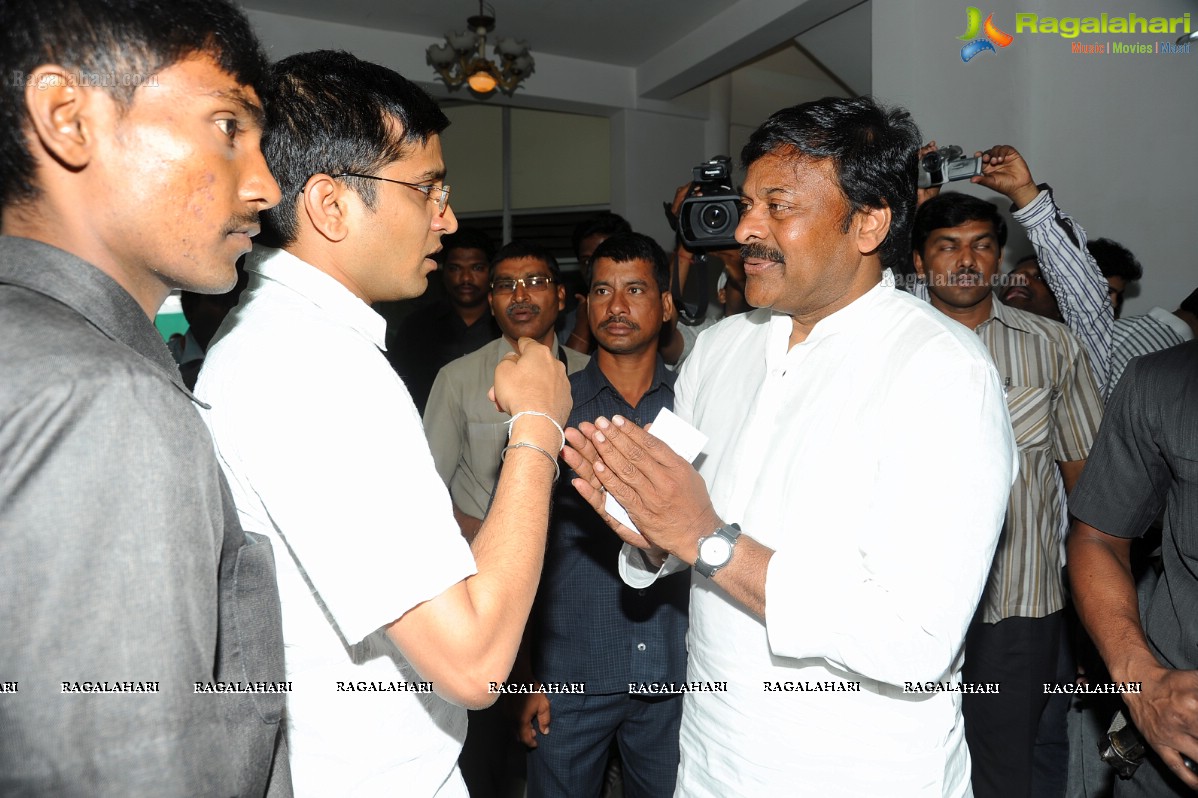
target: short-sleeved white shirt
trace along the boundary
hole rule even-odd
[[[381,795],[466,796],[456,763],[466,731],[466,711],[428,692],[379,690],[423,681],[382,630],[409,610],[476,572],[473,558],[453,519],[450,497],[437,475],[412,398],[383,355],[385,320],[335,279],[284,251],[256,249],[247,266],[251,274],[250,288],[222,326],[208,355],[195,392],[212,407],[203,414],[214,438],[245,529],[270,536],[276,555],[288,678],[288,725],[296,796]]]

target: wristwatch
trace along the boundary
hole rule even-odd
[[[731,560],[737,540],[741,534],[740,526],[735,524],[721,526],[710,535],[699,539],[698,544],[698,559],[694,566],[698,572],[709,579],[713,577],[718,570],[726,565]]]

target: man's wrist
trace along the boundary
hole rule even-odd
[[[1015,209],[1018,210],[1024,208],[1036,198],[1040,192],[1040,188],[1033,182],[1030,182],[1015,189],[1009,196]]]
[[[533,444],[554,454],[560,453],[561,445],[561,438],[557,428],[546,418],[535,416],[525,415],[515,420],[511,427],[509,443],[525,442]]]
[[[1108,670],[1114,682],[1137,682],[1152,681],[1167,669],[1159,663],[1151,651],[1146,649],[1130,652],[1108,663]]]

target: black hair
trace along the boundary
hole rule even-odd
[[[209,57],[242,85],[250,86],[261,95],[267,63],[259,42],[243,12],[227,0],[173,0],[169,3],[147,0],[3,0],[0,4],[0,207],[36,200],[40,192],[34,182],[35,163],[28,141],[29,120],[24,94],[33,69],[43,64],[57,64],[69,70],[79,85],[106,89],[122,113],[129,107],[139,86],[153,87],[156,73],[198,53]]]
[[[446,128],[450,122],[429,94],[391,69],[359,59],[348,52],[325,50],[292,55],[271,66],[262,149],[268,165],[280,186],[283,201],[262,215],[264,232],[271,244],[282,247],[294,241],[298,231],[298,197],[308,179],[315,174],[356,173],[370,175],[408,155],[413,145],[423,144]],[[352,182],[355,190],[369,209],[375,208],[377,181],[341,178]]]
[[[644,234],[629,232],[611,236],[599,245],[593,254],[592,263],[596,262],[601,258],[606,258],[618,263],[623,263],[638,260],[645,260],[652,265],[654,279],[659,290],[664,294],[670,290],[670,268],[669,259],[664,250],[657,241]],[[593,272],[588,282],[593,278]]]
[[[438,256],[439,261],[443,263],[449,252],[456,249],[478,249],[483,251],[485,259],[489,264],[493,259],[495,254],[495,245],[491,238],[485,233],[475,228],[459,227],[457,231],[442,237],[442,249]]]
[[[1121,277],[1128,283],[1140,280],[1143,275],[1143,268],[1132,252],[1117,242],[1106,238],[1101,238],[1087,242],[1087,248],[1097,263],[1104,277]]]
[[[850,206],[842,225],[842,232],[847,232],[853,215],[868,208],[889,208],[891,213],[890,229],[879,250],[883,267],[901,270],[909,259],[908,234],[916,202],[917,154],[921,140],[918,129],[904,108],[884,108],[868,96],[853,98],[827,97],[781,110],[775,113],[752,134],[741,155],[744,168],[766,155],[789,149],[814,160],[832,159],[839,187]]]
[[[556,284],[561,285],[562,274],[556,258],[548,248],[534,242],[516,239],[503,246],[491,261],[491,275],[493,279],[496,266],[503,261],[507,260],[529,258],[535,259],[545,263],[554,279]]]
[[[572,250],[577,257],[582,243],[586,238],[599,234],[609,237],[623,233],[632,233],[632,228],[629,222],[619,215],[611,212],[603,212],[576,224],[572,233]]]
[[[1007,226],[997,207],[992,203],[973,196],[956,192],[945,192],[924,202],[917,211],[912,229],[912,250],[921,253],[932,230],[957,227],[972,221],[988,222],[992,225],[1000,250],[1005,246],[1007,239]]]
[[[1198,289],[1196,289],[1184,300],[1183,300],[1179,307],[1180,310],[1193,314],[1198,315]]]

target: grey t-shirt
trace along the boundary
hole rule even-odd
[[[1198,573],[1194,567],[1198,559],[1198,400],[1198,341],[1194,341],[1130,361],[1108,403],[1104,420],[1083,473],[1068,502],[1071,513],[1086,524],[1114,537],[1133,538],[1141,536],[1164,508],[1165,520],[1162,544],[1163,574],[1143,615],[1147,639],[1161,663],[1178,670],[1198,668]]]
[[[26,239],[0,236],[0,564],[0,795],[222,796],[291,795],[290,776],[280,722],[286,693],[207,692],[208,683],[284,683],[281,624],[270,544],[242,532],[207,431],[165,345],[135,300],[101,271],[64,251]]]

